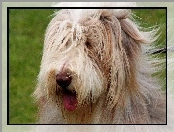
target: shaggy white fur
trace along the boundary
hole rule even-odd
[[[166,111],[165,110],[165,97],[160,90],[160,86],[156,84],[156,80],[150,76],[156,69],[152,67],[152,61],[147,60],[143,53],[142,44],[148,45],[155,41],[157,38],[154,30],[147,32],[140,31],[133,19],[131,15],[131,11],[126,9],[92,9],[76,9],[66,9],[55,13],[55,16],[49,25],[46,32],[43,55],[40,73],[38,77],[38,84],[34,94],[39,104],[40,111],[40,115],[39,123],[44,124],[103,124],[165,124]],[[165,132],[171,132],[174,128],[172,122],[174,122],[173,112],[174,106],[172,102],[172,96],[168,96],[168,108],[167,125],[92,125],[45,125],[37,126],[35,131],[40,132],[54,132],[58,131],[63,132],[106,132],[154,132],[158,131]],[[103,3],[84,2],[78,3],[60,3],[55,7],[129,7],[136,6],[136,4],[127,2]],[[64,76],[66,76],[66,84],[62,84],[62,78],[65,80]]]

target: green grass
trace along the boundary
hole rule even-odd
[[[10,105],[9,109],[10,115],[10,123],[19,124],[26,124],[35,123],[36,119],[37,108],[31,95],[34,90],[36,83],[37,76],[39,72],[39,68],[42,54],[42,50],[44,39],[44,35],[47,25],[51,19],[50,15],[53,13],[53,10],[38,10],[28,9],[30,10],[24,9],[25,10],[19,9],[15,10],[10,8],[9,20],[10,20],[9,27],[10,25],[9,36],[9,46],[10,56],[9,54],[10,67],[9,71],[10,75],[10,85],[9,89],[10,93]]]
[[[138,20],[137,20],[141,25],[142,26],[145,28],[156,26],[160,28],[159,32],[156,34],[160,34],[160,36],[157,42],[154,43],[154,47],[158,48],[162,48],[166,47],[166,23],[166,10],[164,9],[138,9],[138,12],[136,9],[132,11],[134,12],[133,13],[142,19]],[[165,91],[166,87],[166,65],[164,62],[161,67],[164,69],[160,72],[153,74],[160,78],[159,84],[163,86],[162,87]],[[152,57],[157,57],[166,61],[166,54],[157,54]]]
[[[14,9],[10,9],[10,13],[9,16],[10,20],[9,27],[10,25],[9,34],[9,52],[10,50],[9,59],[10,63],[9,76],[10,77],[9,98],[10,101],[9,110],[10,119],[9,120],[10,124],[32,124],[36,122],[37,114],[38,110],[36,105],[31,95],[33,92],[37,82],[37,76],[39,72],[39,68],[42,55],[42,51],[44,39],[44,35],[46,28],[48,24],[51,19],[51,15],[55,10],[41,9]],[[162,25],[162,36],[159,43],[163,46],[165,45],[165,36],[166,38],[165,29],[165,10],[135,10],[136,15],[142,18],[141,22],[143,22],[144,27],[154,26],[155,24]],[[165,70],[161,72],[162,78],[164,78],[165,74]]]
[[[155,45],[159,48],[165,47],[166,41],[166,13],[165,9],[138,9],[138,12],[135,8],[135,10],[133,10],[134,14],[141,18],[142,19],[136,20],[145,28],[147,28],[156,26],[160,28],[159,32],[157,33],[161,34],[161,35],[158,41]]]

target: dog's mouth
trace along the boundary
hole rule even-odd
[[[75,91],[65,90],[63,93],[63,104],[65,109],[69,111],[74,111],[75,110],[77,106],[77,102],[76,93]]]

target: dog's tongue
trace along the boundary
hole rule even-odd
[[[64,93],[63,100],[63,104],[66,110],[67,109],[69,111],[74,111],[75,110],[77,105],[77,101],[76,94],[68,91]]]

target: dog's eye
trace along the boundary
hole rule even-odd
[[[100,20],[105,23],[105,22],[110,20],[109,19],[107,16],[100,16],[99,20]]]
[[[87,41],[85,44],[88,49],[91,49],[92,48],[91,44]]]
[[[99,19],[102,21],[104,21],[105,18],[102,16],[101,15]]]

